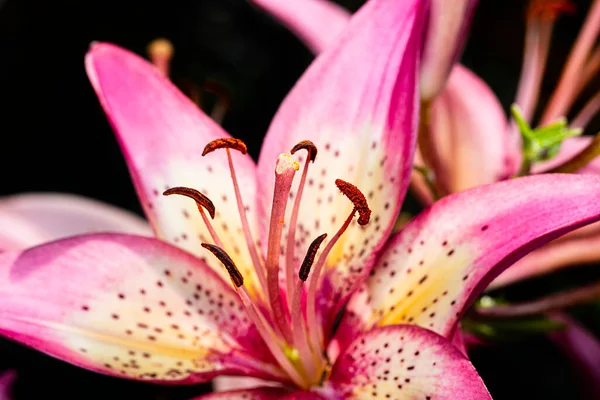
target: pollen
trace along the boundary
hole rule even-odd
[[[197,190],[185,187],[173,187],[163,192],[163,195],[167,196],[175,194],[184,196],[193,199],[196,203],[201,212],[201,207],[205,208],[213,220],[215,217],[215,207],[211,200],[206,196]]]
[[[317,149],[316,145],[311,141],[307,140],[303,140],[298,143],[292,148],[290,152],[293,156],[296,152],[303,149],[307,151],[308,153],[308,159],[312,162],[314,162],[316,158],[318,150]]]
[[[233,138],[220,138],[222,139],[217,139],[210,142],[206,145],[203,151],[202,156],[212,152],[218,149],[224,148],[237,150],[243,154],[247,154],[247,147],[245,143],[239,139]]]
[[[371,211],[369,207],[366,199],[362,192],[354,185],[350,183],[340,179],[336,179],[335,183],[338,188],[354,205],[359,214],[358,224],[362,226],[367,225],[370,219]]]

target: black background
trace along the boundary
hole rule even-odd
[[[142,54],[148,42],[158,37],[168,37],[176,47],[172,76],[201,84],[208,79],[216,81],[231,93],[232,105],[224,121],[224,127],[234,136],[245,140],[255,158],[258,153],[262,137],[280,101],[312,59],[312,55],[292,34],[243,0],[196,0],[163,2],[100,0],[5,0],[0,12],[0,147],[0,195],[37,191],[71,192],[95,198],[141,213],[123,158],[84,72],[83,57],[91,40],[110,41]],[[200,393],[208,387],[163,387],[106,377],[84,371],[3,340],[0,344],[0,368],[17,369],[19,377],[14,390],[16,399],[40,398],[133,398],[184,399]],[[573,372],[559,351],[543,338],[536,338],[475,350],[471,357],[495,399],[572,399],[577,391]],[[507,109],[513,99],[520,70],[525,18],[525,2],[521,0],[484,0],[478,8],[464,56],[462,61],[487,81]],[[556,28],[541,100],[549,96],[559,75],[565,58],[591,1],[576,1],[577,13],[561,17]],[[532,285],[521,285],[511,292],[514,297],[529,295],[555,281],[548,280]],[[358,0],[338,1],[352,11],[363,3]],[[593,93],[600,85],[597,79],[587,93]],[[600,128],[597,118],[588,134]]]

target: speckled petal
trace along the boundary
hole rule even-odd
[[[86,57],[86,69],[91,82],[115,131],[128,165],[141,202],[151,224],[159,237],[201,257],[205,257],[205,250],[200,247],[201,242],[212,242],[211,236],[205,227],[193,201],[179,196],[164,197],[162,191],[175,186],[185,186],[199,190],[213,201],[216,207],[216,217],[212,224],[228,251],[246,278],[249,286],[256,281],[242,231],[225,152],[214,153],[202,158],[203,147],[212,140],[229,136],[225,131],[204,114],[153,66],[136,55],[111,44],[99,43],[92,46]],[[256,226],[255,187],[255,165],[250,157],[234,151],[233,157],[244,201],[248,209],[251,228]],[[226,279],[227,274],[215,258],[211,257],[205,261]]]
[[[115,232],[135,234],[145,236],[152,236],[152,231],[146,222],[141,218],[130,212],[99,201],[71,194],[53,193],[27,193],[0,198],[0,250],[18,250],[61,238],[80,234],[96,232]]]
[[[276,0],[249,0],[253,3],[259,6],[271,14],[294,33],[315,53],[319,53],[332,43],[336,37],[340,34],[347,25],[350,18],[350,13],[342,7],[329,0],[290,0],[286,1]]]
[[[369,226],[361,227],[354,220],[327,260],[330,294],[335,297],[331,303],[339,303],[350,292],[352,284],[368,273],[373,253],[380,248],[391,230],[404,197],[410,174],[415,143],[418,104],[416,84],[417,59],[424,11],[420,0],[399,1],[384,0],[369,2],[353,16],[349,26],[338,42],[323,53],[308,69],[285,100],[276,115],[265,140],[259,162],[259,176],[272,177],[274,161],[280,152],[287,151],[301,140],[312,140],[319,149],[315,162],[311,164],[300,210],[295,253],[298,265],[312,240],[325,232],[332,238],[352,210],[352,203],[340,193],[334,183],[339,178],[356,185],[365,195],[373,212]],[[268,216],[273,190],[273,178],[259,181],[262,215]],[[304,162],[306,154],[297,153],[299,160]],[[297,192],[295,181],[291,198]],[[264,216],[261,221],[269,222]]]
[[[372,330],[357,338],[340,357],[334,366],[330,380],[344,398],[361,400],[374,399],[421,400],[421,399],[476,400],[492,399],[488,391],[472,365],[450,342],[435,333],[419,327],[407,325],[397,325]]]
[[[472,302],[499,273],[532,250],[565,233],[600,219],[600,177],[592,175],[547,174],[516,179],[473,189],[449,196],[435,203],[390,240],[367,281],[368,288],[351,299],[347,321],[342,323],[341,330],[361,324],[367,326],[403,323],[417,324],[448,337],[454,333],[458,319]]]
[[[259,388],[247,389],[223,392],[213,393],[193,398],[192,400],[281,400],[288,392],[287,390],[280,388],[265,387],[263,388]]]
[[[93,234],[64,239],[20,252],[0,253],[0,331],[2,335],[79,366],[103,373],[134,379],[188,383],[208,380],[221,373],[252,375],[266,378],[271,376],[268,371],[280,376],[279,369],[269,362],[267,352],[246,314],[239,298],[231,287],[198,259],[164,242],[149,238],[116,234]]]

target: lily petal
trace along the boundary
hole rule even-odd
[[[459,0],[451,2],[444,0],[432,0],[425,42],[420,70],[420,82],[421,98],[425,100],[431,100],[442,90],[453,66],[461,54],[475,8],[479,0]]]
[[[263,387],[263,388],[244,389],[240,390],[213,393],[193,398],[192,400],[280,400],[289,392],[282,388]]]
[[[470,362],[444,338],[420,327],[405,325],[397,325],[372,330],[357,338],[340,357],[334,366],[331,380],[345,399],[384,398],[428,399],[452,399],[477,400],[492,399],[486,387]]]
[[[459,319],[466,309],[489,283],[501,272],[530,251],[567,232],[600,219],[600,177],[588,175],[548,174],[517,179],[468,190],[442,199],[426,210],[390,240],[367,282],[367,288],[351,300],[347,319],[339,330],[353,330],[371,326],[407,323],[423,326],[446,337],[452,337]]]
[[[251,0],[251,2],[259,6],[279,20],[283,24],[294,33],[316,54],[324,50],[327,46],[331,44],[347,25],[350,18],[350,13],[342,7],[328,0],[291,0],[287,1],[273,0]]]
[[[225,152],[202,157],[203,147],[212,140],[230,136],[204,114],[153,66],[136,55],[111,44],[99,43],[92,46],[86,57],[86,69],[91,82],[116,133],[143,207],[158,237],[198,255],[205,255],[200,242],[213,242],[193,201],[179,196],[163,197],[163,191],[173,186],[185,186],[199,190],[214,201],[217,211],[213,225],[225,247],[249,282],[256,282],[254,272],[243,234]],[[248,209],[251,228],[256,227],[255,198],[256,193],[255,165],[251,158],[234,151],[232,155],[241,186],[242,196]],[[206,261],[222,276],[228,279],[227,274],[215,259],[211,258]]]
[[[418,107],[416,81],[417,60],[424,9],[420,0],[401,1],[384,0],[369,2],[353,16],[349,26],[340,39],[317,58],[292,90],[277,113],[265,139],[259,162],[259,176],[273,176],[273,161],[280,152],[287,151],[302,140],[312,140],[319,150],[316,160],[310,167],[300,209],[298,227],[303,236],[297,242],[295,254],[301,258],[312,239],[326,232],[332,237],[353,209],[353,204],[340,194],[334,183],[337,178],[353,183],[363,191],[372,210],[371,223],[364,228],[353,222],[327,259],[333,303],[341,304],[352,289],[352,283],[367,274],[373,254],[382,246],[392,228],[405,194],[410,175],[415,144]],[[273,193],[273,178],[259,181],[262,215],[267,216]],[[268,218],[262,217],[266,224],[262,228],[266,233]],[[297,181],[291,191],[297,193]],[[298,159],[306,160],[303,153]]]
[[[184,382],[206,381],[219,374],[241,374],[275,379],[282,374],[265,358],[268,353],[246,315],[240,300],[232,288],[200,260],[185,252],[159,240],[119,234],[94,234],[63,239],[21,252],[0,253],[0,332],[7,337],[79,366],[102,373],[142,380]]]
[[[0,374],[0,400],[9,400],[13,398],[11,395],[13,385],[17,377],[16,371],[5,371]]]
[[[0,249],[7,250],[18,250],[61,238],[80,234],[96,232],[114,232],[127,233],[145,236],[152,236],[152,231],[146,222],[141,218],[130,212],[99,201],[71,194],[49,193],[32,193],[11,196],[0,199],[0,241]]]

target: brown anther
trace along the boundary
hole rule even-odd
[[[215,207],[211,200],[200,192],[194,189],[189,188],[185,187],[173,187],[163,192],[163,195],[167,196],[175,194],[184,196],[192,199],[196,202],[198,209],[202,212],[202,207],[204,207],[208,212],[213,220],[215,216]]]
[[[299,272],[299,277],[302,281],[306,281],[309,275],[311,268],[313,264],[318,250],[323,241],[327,236],[327,234],[323,234],[318,237],[310,244],[306,255],[301,265]]]
[[[565,0],[532,0],[529,6],[527,13],[528,18],[539,19],[556,19],[560,14],[567,13],[571,14],[575,13],[576,9],[575,5],[571,1]]]
[[[366,199],[362,192],[354,185],[345,181],[340,179],[336,179],[335,183],[338,188],[345,196],[349,198],[354,205],[359,214],[358,223],[362,226],[367,225],[370,219],[371,211],[369,207]]]
[[[307,151],[308,153],[308,159],[312,162],[314,162],[316,158],[318,150],[315,144],[311,141],[307,140],[303,140],[298,143],[292,148],[290,152],[293,156],[296,152],[303,149]]]
[[[204,243],[200,245],[205,248],[211,252],[224,266],[229,274],[232,281],[237,288],[243,285],[243,277],[236,266],[233,261],[225,251],[221,248],[215,245]]]
[[[220,138],[222,139],[217,139],[210,142],[206,145],[203,151],[202,156],[203,156],[218,149],[225,148],[237,150],[243,154],[247,154],[247,147],[245,143],[239,139],[233,138]]]

